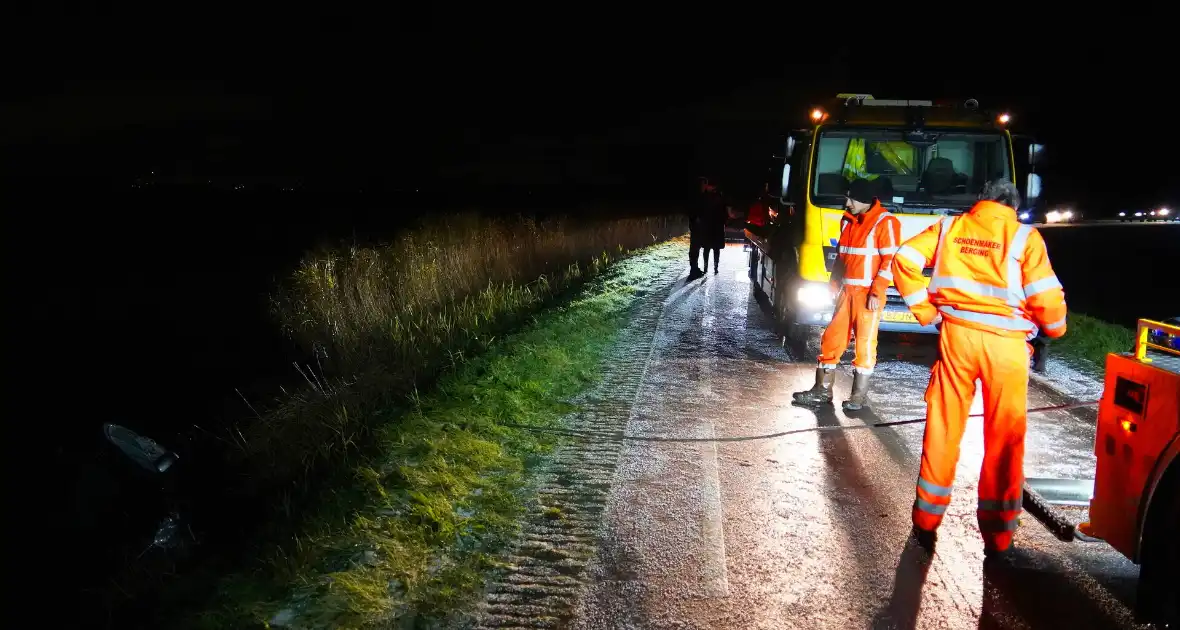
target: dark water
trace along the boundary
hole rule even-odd
[[[1133,328],[1138,318],[1161,319],[1180,315],[1180,224],[1097,224],[1072,227],[1054,227],[1039,230],[1045,239],[1052,264],[1064,287],[1070,309]]]

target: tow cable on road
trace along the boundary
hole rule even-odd
[[[827,425],[801,428],[766,434],[756,435],[701,438],[626,435],[623,431],[608,432],[602,431],[587,431],[502,423],[501,426],[555,434],[615,441],[669,442],[680,443],[705,442],[738,442],[771,439],[800,433],[842,431],[865,429],[875,429],[922,423],[926,421],[925,417],[903,420],[854,425]],[[1099,401],[1093,401],[1069,403],[1027,409],[1026,413],[1037,413],[1069,410],[1097,405]],[[970,418],[984,417],[980,414],[969,414]],[[803,409],[812,409],[809,407],[799,407]]]
[[[667,442],[673,443],[736,442],[771,439],[800,433],[845,431],[861,429],[878,429],[926,422],[925,417],[902,420],[854,425],[829,425],[808,427],[760,435],[702,438],[683,438],[656,436],[630,436],[623,432],[583,431],[504,423],[502,426],[533,431],[608,441]],[[1085,535],[1060,511],[1053,508],[1051,504],[1025,481],[1023,485],[1023,507],[1045,526],[1054,536],[1063,541],[1078,540],[1086,542],[1097,542],[1098,540]],[[1069,410],[1097,405],[1099,400],[1038,407],[1027,409],[1026,413],[1038,413]],[[981,418],[984,414],[969,414],[970,418]]]

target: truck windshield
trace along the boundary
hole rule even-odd
[[[823,131],[818,142],[812,180],[812,197],[817,206],[842,207],[848,184],[857,177],[879,182],[880,200],[887,206],[902,207],[908,212],[939,212],[969,209],[986,180],[1011,176],[1006,138],[999,133],[949,131],[932,133],[932,143],[909,144],[901,131],[859,129]]]

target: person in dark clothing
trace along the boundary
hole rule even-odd
[[[707,213],[702,218],[702,246],[704,250],[704,272],[708,270],[709,254],[711,250],[714,255],[714,274],[719,272],[719,259],[721,251],[725,246],[725,229],[726,223],[729,218],[729,208],[722,200],[707,209]]]
[[[708,248],[712,247],[712,243],[709,239],[710,226],[714,222],[711,218],[724,211],[723,203],[715,186],[708,179],[703,176],[700,180],[700,193],[689,213],[690,231],[690,267],[692,276],[699,276],[704,273],[698,265],[701,248],[706,248],[705,260],[707,269]]]

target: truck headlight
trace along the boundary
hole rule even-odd
[[[833,297],[830,289],[827,284],[817,283],[809,283],[799,288],[797,292],[797,297],[800,304],[806,307],[815,309],[832,305]]]

